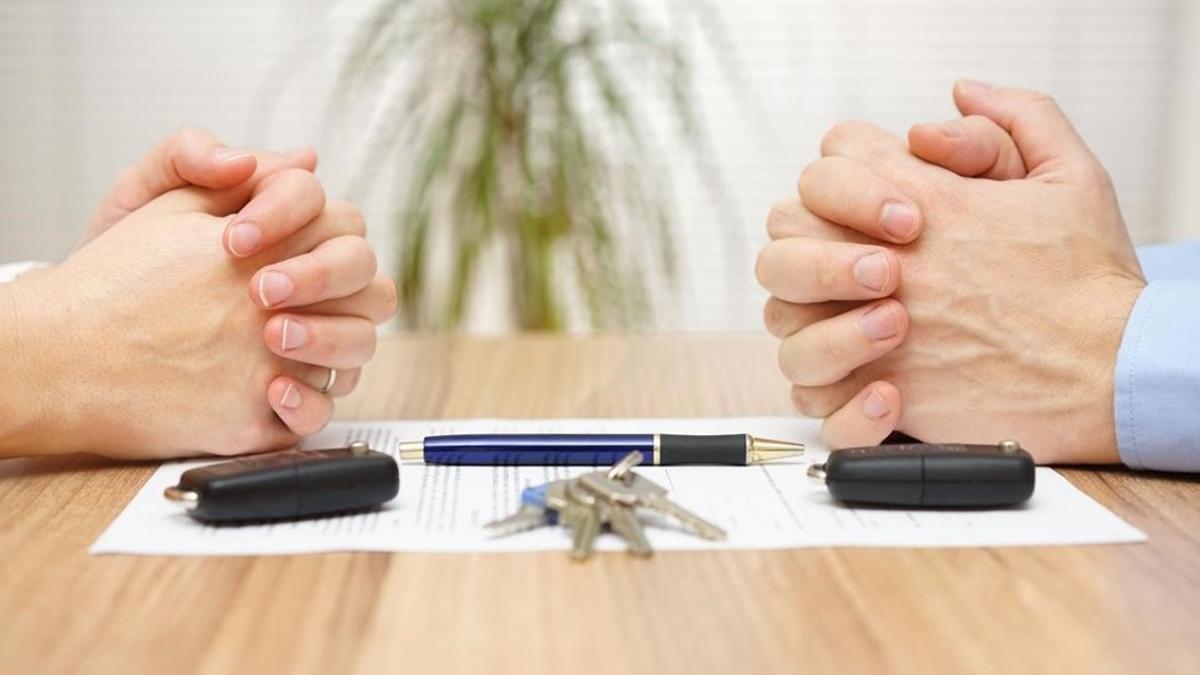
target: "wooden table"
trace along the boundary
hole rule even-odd
[[[1071,481],[1150,535],[1148,545],[970,550],[872,549],[659,553],[648,561],[604,553],[588,564],[570,564],[563,554],[339,554],[252,558],[88,557],[86,549],[121,510],[155,467],[75,457],[0,461],[0,673],[61,673],[628,672],[1087,672],[1200,672],[1200,487],[1193,479],[1113,470],[1065,472]],[[401,338],[385,341],[357,394],[341,407],[341,418],[512,416],[691,416],[789,414],[787,389],[775,369],[773,343],[757,336],[533,337],[497,339]]]

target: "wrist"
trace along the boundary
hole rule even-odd
[[[1078,367],[1088,372],[1087,381],[1092,382],[1083,400],[1089,401],[1088,413],[1080,415],[1074,447],[1070,457],[1062,458],[1064,462],[1096,464],[1118,464],[1121,460],[1119,451],[1115,404],[1115,392],[1118,355],[1127,325],[1137,300],[1147,283],[1141,278],[1118,278],[1095,295],[1098,313],[1089,319],[1094,328],[1085,344],[1086,352]]]

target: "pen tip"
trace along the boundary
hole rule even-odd
[[[751,437],[750,446],[750,463],[759,463],[799,456],[805,452],[805,445],[801,443]]]
[[[423,461],[424,457],[424,441],[408,441],[406,442],[401,442],[399,452],[401,459],[405,461]]]

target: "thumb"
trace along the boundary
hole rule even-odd
[[[120,174],[91,221],[88,239],[92,238],[128,214],[170,190],[189,185],[218,189],[230,187],[248,179],[255,171],[256,159],[252,153],[228,149],[212,134],[204,130],[185,128],[173,134]]]
[[[959,80],[955,85],[953,94],[956,105],[964,115],[981,115],[994,121],[1012,137],[1028,169],[1030,178],[1076,178],[1094,168],[1098,162],[1054,99],[1046,94],[1027,90],[995,87],[989,84],[971,80]]]
[[[1026,169],[1023,159],[1012,138],[1006,131],[989,118],[978,115],[972,115],[942,123],[921,123],[913,126],[908,133],[910,150],[915,156],[965,177],[979,177],[1001,180],[1026,178]]]

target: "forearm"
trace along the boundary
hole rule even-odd
[[[71,401],[57,399],[62,397],[62,382],[53,345],[63,331],[54,325],[58,311],[44,287],[31,275],[17,282],[0,284],[0,457],[67,452],[71,448],[68,439],[71,425],[63,423],[71,413]]]
[[[29,454],[35,450],[30,444],[44,415],[39,409],[38,394],[33,382],[29,382],[26,364],[30,350],[24,306],[20,296],[25,289],[21,284],[0,284],[0,352],[3,356],[0,360],[0,457]]]

